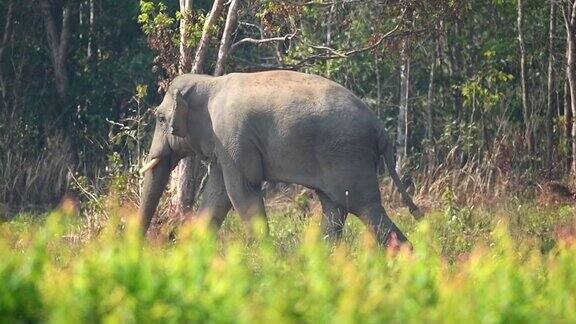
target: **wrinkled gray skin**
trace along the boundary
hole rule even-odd
[[[378,158],[383,155],[388,169],[406,204],[415,216],[421,215],[401,183],[395,170],[393,147],[381,124],[369,108],[351,92],[340,85],[319,76],[287,71],[271,71],[256,73],[236,73],[218,77],[188,74],[177,77],[172,83],[156,113],[156,126],[149,157],[162,159],[159,164],[145,174],[140,213],[147,229],[169,178],[170,173],[180,159],[194,152],[205,158],[215,158],[202,196],[198,213],[210,217],[215,226],[220,226],[232,205],[245,221],[250,222],[256,215],[266,217],[261,188],[262,181],[269,180],[299,184],[315,190],[320,199],[325,216],[324,227],[329,238],[337,239],[341,236],[347,212],[355,214],[372,230],[381,244],[386,244],[392,232],[401,243],[407,239],[389,218],[381,204],[377,173]]]

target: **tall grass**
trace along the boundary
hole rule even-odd
[[[413,154],[406,168],[406,172],[412,175],[413,183],[413,194],[421,204],[437,208],[441,206],[442,196],[447,188],[452,188],[459,204],[472,205],[501,203],[512,198],[533,199],[544,192],[547,184],[554,180],[567,187],[574,184],[569,174],[569,156],[564,143],[554,150],[551,161],[547,160],[545,147],[540,147],[536,154],[529,152],[525,146],[523,132],[520,127],[503,118],[494,123],[495,129],[489,130],[481,123],[455,123],[447,124],[441,135],[433,142],[423,140],[421,153]],[[383,187],[385,195],[396,204],[402,204],[399,195],[391,195],[392,185]],[[573,201],[575,197],[563,197]]]
[[[5,206],[0,211],[0,217],[8,213],[10,209],[21,210],[44,209],[57,204],[65,193],[68,185],[68,176],[70,165],[70,146],[60,137],[48,139],[48,145],[38,153],[23,149],[6,146],[6,143],[0,143],[0,149],[4,150],[0,156],[0,207]]]
[[[546,233],[547,228],[569,224],[573,213],[564,209],[545,212],[534,209],[516,209],[518,215],[507,210],[486,214],[449,206],[419,224],[409,223],[407,216],[394,217],[410,235],[415,251],[388,252],[377,247],[358,222],[352,220],[343,243],[335,246],[327,244],[320,234],[317,217],[296,222],[283,215],[272,216],[271,237],[243,239],[237,218],[230,218],[219,238],[200,223],[192,224],[181,231],[176,242],[169,245],[152,245],[141,238],[135,217],[128,217],[123,221],[113,213],[109,223],[99,235],[85,243],[74,243],[73,237],[78,225],[72,207],[66,206],[43,222],[17,221],[0,225],[0,322],[144,322],[213,322],[217,323],[360,322],[571,322],[576,321],[576,248],[568,234],[557,238],[545,252],[542,248],[544,241],[531,231]],[[480,233],[462,234],[461,227],[480,227]],[[474,243],[457,251],[463,235],[465,241]],[[555,237],[552,231],[545,236]]]

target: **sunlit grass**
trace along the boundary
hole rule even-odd
[[[307,322],[489,322],[571,322],[576,320],[576,249],[569,230],[558,236],[558,228],[572,229],[573,210],[569,207],[541,210],[535,207],[520,207],[516,205],[490,210],[448,208],[430,213],[424,222],[416,223],[407,213],[393,214],[393,218],[408,235],[414,246],[413,252],[392,253],[378,247],[357,219],[349,217],[343,242],[337,246],[326,243],[321,232],[319,216],[301,217],[286,213],[270,213],[270,237],[248,239],[237,215],[230,216],[218,236],[198,222],[179,230],[176,241],[168,244],[151,244],[142,238],[135,217],[120,218],[113,214],[106,227],[92,239],[85,242],[73,239],[82,221],[75,213],[65,209],[54,213],[42,221],[33,221],[24,217],[0,225],[0,322],[151,322],[242,322],[246,323]]]

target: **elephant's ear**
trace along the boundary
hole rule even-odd
[[[181,137],[186,137],[187,133],[188,115],[188,106],[179,90],[174,90],[173,95],[173,100],[174,104],[173,109],[172,118],[170,122],[171,129],[171,133],[176,136]]]

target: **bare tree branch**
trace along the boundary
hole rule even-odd
[[[412,31],[401,33],[397,33],[403,23],[403,19],[406,11],[404,10],[398,18],[396,26],[385,34],[380,36],[376,41],[370,43],[359,49],[354,49],[343,52],[324,45],[305,44],[308,46],[316,50],[325,52],[324,53],[313,55],[302,59],[296,63],[291,65],[283,65],[279,68],[295,70],[319,60],[345,59],[358,54],[374,50],[378,47],[387,39],[393,36],[402,36],[416,33],[419,31]],[[284,42],[293,38],[297,37],[297,32],[283,36],[257,39],[253,38],[245,38],[238,41],[231,46],[229,53],[231,56],[242,45],[247,43],[254,44],[264,44],[276,42]],[[254,65],[255,67],[263,69],[267,68],[278,67],[269,65]],[[259,26],[251,24],[241,23],[242,24],[257,28],[260,30]]]
[[[369,2],[366,0],[354,0],[332,1],[325,2],[321,1],[306,1],[302,2],[294,1],[280,0],[275,1],[284,4],[298,6],[317,6],[321,7],[330,6],[338,4],[341,5],[352,4],[356,3]]]
[[[283,42],[287,40],[289,40],[295,37],[297,33],[291,33],[293,34],[288,34],[284,36],[279,37],[265,38],[259,39],[249,38],[245,38],[235,43],[231,46],[229,54],[233,54],[238,48],[240,46],[243,44],[247,43],[256,44],[263,44],[275,42]]]
[[[355,55],[365,52],[373,50],[381,45],[383,41],[392,36],[399,30],[401,23],[399,22],[394,28],[385,34],[380,37],[377,41],[371,44],[365,46],[359,49],[350,50],[345,52],[340,52],[327,46],[309,45],[313,48],[319,50],[323,50],[328,53],[325,53],[311,56],[305,58],[293,65],[294,68],[298,68],[303,66],[309,63],[314,62],[320,60],[326,60],[348,58]]]
[[[239,25],[242,25],[255,28],[258,29],[259,32],[261,37],[259,38],[264,38],[264,31],[262,27],[256,24],[251,23],[247,22],[240,22]]]

